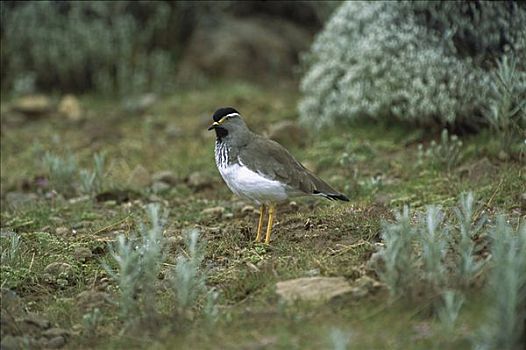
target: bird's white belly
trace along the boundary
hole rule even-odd
[[[218,166],[218,168],[223,178],[228,186],[234,193],[243,198],[250,200],[259,204],[267,204],[271,202],[280,202],[287,199],[286,186],[279,181],[268,179],[257,173],[252,171],[241,164],[230,164],[232,165]]]

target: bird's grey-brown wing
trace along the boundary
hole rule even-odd
[[[286,149],[276,142],[258,135],[254,134],[254,138],[244,147],[239,152],[238,157],[243,164],[253,171],[259,173],[267,178],[280,181],[290,186],[293,190],[307,194],[320,194],[330,199],[349,200],[345,196],[334,189],[307,169],[289,153]]]

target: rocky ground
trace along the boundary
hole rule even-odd
[[[389,302],[386,288],[368,262],[381,243],[382,222],[393,222],[394,214],[405,203],[417,210],[432,202],[446,208],[456,205],[460,192],[472,190],[477,195],[478,215],[503,212],[513,224],[525,213],[526,201],[523,184],[526,180],[521,156],[503,154],[488,134],[468,135],[443,159],[430,152],[431,140],[440,140],[440,132],[418,130],[392,125],[351,125],[318,133],[296,124],[296,91],[284,90],[273,91],[244,84],[222,85],[165,96],[148,95],[119,102],[102,98],[66,96],[59,98],[39,96],[2,103],[1,153],[2,349],[122,347],[188,348],[326,348],[348,343],[359,348],[428,348],[431,344],[443,348],[470,348],[469,338],[479,326],[482,300],[476,285],[468,293],[473,295],[461,314],[459,326],[453,335],[444,333],[429,308],[434,299],[422,297],[415,303]],[[307,166],[351,198],[350,204],[306,198],[280,205],[271,245],[253,244],[258,209],[233,197],[216,172],[213,157],[214,134],[206,130],[212,111],[223,105],[233,105],[245,116],[250,128],[281,141]],[[163,233],[169,260],[185,251],[183,232],[197,228],[208,245],[201,268],[207,273],[206,285],[218,291],[217,318],[212,324],[193,314],[175,317],[161,273],[157,287],[159,318],[139,321],[140,327],[130,331],[118,314],[119,289],[103,264],[115,265],[110,251],[119,235],[131,236],[145,219],[144,205],[156,202],[169,211]],[[103,174],[96,185],[79,176],[81,169],[95,169],[93,154],[105,154]],[[49,153],[64,159],[73,156],[72,172],[50,172]]]

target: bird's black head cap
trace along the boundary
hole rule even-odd
[[[231,107],[225,107],[217,109],[213,115],[213,119],[216,123],[217,122],[223,117],[226,115],[230,114],[235,113],[239,114],[239,112],[235,109]]]

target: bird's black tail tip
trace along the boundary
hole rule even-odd
[[[317,195],[321,195],[330,200],[337,200],[349,202],[349,198],[343,194],[339,193],[323,193],[318,191],[314,191],[314,194]]]

